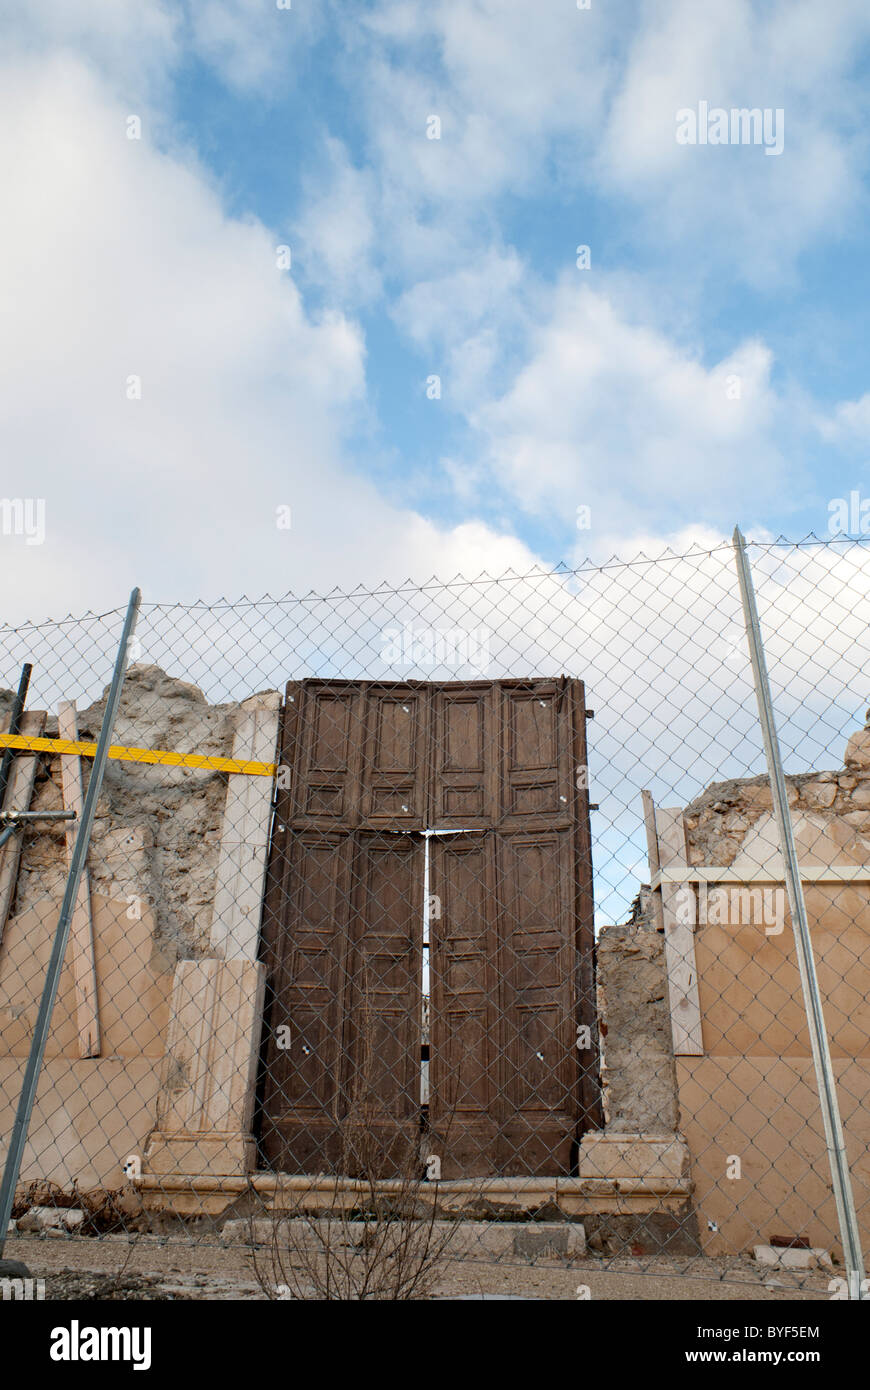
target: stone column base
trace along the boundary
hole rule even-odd
[[[163,1133],[158,1131],[153,1134],[145,1154],[145,1169],[152,1174],[184,1174],[194,1176],[229,1176],[256,1171],[256,1146],[253,1136],[234,1133],[223,1135],[214,1132],[202,1133]]]
[[[251,1132],[265,974],[261,963],[209,959],[179,962],[173,986],[164,1071],[157,1106],[157,1124],[144,1155],[146,1172],[157,1174],[176,1173],[217,1177],[242,1174],[255,1169],[255,1147]]]

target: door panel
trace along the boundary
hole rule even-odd
[[[363,836],[359,837],[354,887],[353,916],[355,925],[348,970],[345,1090],[349,1106],[366,1120],[365,1157],[375,1163],[378,1172],[401,1171],[410,1138],[419,1129],[422,1022],[422,930],[423,846],[419,839],[406,836]]]
[[[446,687],[436,692],[433,725],[436,735],[450,729],[450,704],[476,701],[476,723],[466,709],[459,720],[461,754],[472,768],[482,730],[488,729],[486,834],[432,839],[431,891],[441,900],[441,919],[432,922],[432,1048],[430,1056],[430,1114],[434,1151],[441,1152],[443,1176],[569,1174],[580,1133],[600,1123],[597,1078],[593,913],[586,779],[575,776],[577,767],[586,765],[585,712],[581,682],[542,681],[495,683],[488,694],[479,688]],[[457,755],[435,747],[431,805],[443,808]],[[587,1025],[591,1046],[578,1051],[579,1025]]]
[[[356,683],[312,681],[288,684],[285,699],[285,734],[280,765],[289,770],[292,781],[288,796],[279,786],[279,813],[286,823],[297,827],[310,826],[348,830],[357,824],[359,816],[363,703],[363,688]]]
[[[580,1110],[578,1058],[572,1022],[574,1011],[573,833],[556,831],[498,837],[499,936],[502,943],[504,1083],[499,1152],[500,1163],[510,1172],[568,1173]],[[531,1152],[527,1149],[532,1135],[537,1136]]]
[[[490,683],[475,682],[466,686],[448,685],[433,689],[432,742],[430,796],[427,825],[431,827],[482,828],[494,824],[498,817],[498,770],[501,754],[496,719],[496,688]]]
[[[328,1171],[337,1159],[340,1145],[340,1120],[345,1111],[341,1090],[345,1027],[346,971],[353,923],[350,909],[352,840],[348,836],[277,829],[282,840],[281,886],[270,894],[264,926],[265,960],[267,968],[267,1008],[262,1134],[263,1151],[270,1164],[297,1172]]]
[[[588,795],[576,769],[587,766],[583,683],[567,679],[431,684],[312,680],[288,683],[280,763],[290,770],[289,787],[280,781],[264,917],[264,952],[269,978],[263,1089],[263,1152],[272,1165],[290,1171],[346,1171],[351,1119],[383,1172],[397,1171],[420,1117],[423,849],[422,828],[472,832],[431,838],[430,890],[439,905],[430,914],[429,1148],[441,1156],[443,1176],[570,1174],[578,1135],[600,1123]],[[289,1045],[279,1046],[279,1025],[289,1027]],[[588,1031],[592,1045],[578,1052],[578,1039]]]
[[[421,829],[425,826],[427,788],[427,758],[429,726],[429,691],[408,686],[367,687],[364,699],[365,745],[362,771],[361,824],[394,828]]]
[[[434,1152],[440,1153],[443,1176],[569,1174],[582,1108],[576,1033],[576,958],[573,913],[574,834],[569,830],[516,836],[490,834],[432,841],[431,886],[440,901],[440,918],[431,922],[432,1002],[430,1069],[430,1120]]]
[[[441,1156],[444,1176],[487,1174],[492,1171],[497,1135],[501,1064],[499,1049],[500,981],[498,943],[491,908],[495,888],[494,843],[492,835],[447,838],[430,841],[430,884],[438,899],[439,913],[430,920],[431,963],[430,1084],[429,1118],[433,1151]]]
[[[272,1167],[294,1172],[352,1171],[374,1166],[382,1177],[399,1172],[418,1124],[421,1009],[422,844],[415,838],[361,834],[329,835],[309,829],[283,832],[291,838],[284,857],[284,892],[267,917],[265,932],[269,1006],[265,1044],[265,1072],[262,1109],[262,1151]]]
[[[423,828],[426,811],[429,696],[427,688],[408,684],[380,684],[337,681],[310,681],[288,684],[286,700],[290,715],[284,752],[292,780],[291,795],[283,811],[293,825],[334,826],[346,831],[362,827]]]
[[[527,683],[504,683],[501,688],[501,735],[502,749],[500,822],[503,828],[528,828],[539,825],[561,825],[567,827],[573,824],[575,807],[572,756],[574,702],[571,697],[575,682],[540,681]]]

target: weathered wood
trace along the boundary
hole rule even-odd
[[[0,942],[13,904],[20,860],[23,829],[16,832],[0,850]],[[14,758],[11,768],[3,810],[29,811],[36,775],[37,756],[31,753]],[[46,716],[45,712],[26,712],[22,717],[20,732],[24,737],[40,737],[44,731]],[[8,716],[4,724],[4,731],[8,724]]]
[[[215,953],[227,960],[256,961],[270,829],[273,778],[233,773],[228,780],[217,873],[210,938]],[[233,748],[233,758],[273,763],[275,759],[280,715],[280,695],[264,696],[262,703],[239,710]]]
[[[429,893],[439,904],[430,915],[431,1059],[428,1140],[444,1177],[570,1173],[577,1136],[599,1120],[593,914],[583,689],[578,680],[431,683],[291,682],[287,687],[281,763],[294,769],[290,787],[280,781],[262,938],[268,986],[262,1143],[269,1164],[295,1172],[336,1170],[349,1098],[362,1077],[377,1102],[371,1131],[387,1164],[402,1155],[389,1136],[407,1131],[420,1106],[423,894],[422,844],[408,836],[375,832],[438,828],[431,841]]]
[[[88,868],[84,865],[71,924],[72,965],[75,984],[76,1016],[80,1056],[86,1059],[100,1056],[101,1049],[93,919]],[[63,754],[61,758],[61,777],[64,809],[76,812],[77,820],[64,822],[68,870],[71,863],[83,806],[81,760],[77,754]],[[58,738],[76,741],[78,736],[75,702],[62,701],[58,707]]]
[[[664,921],[660,885],[656,880],[661,870],[656,825],[654,801],[650,792],[644,789],[641,793],[644,813],[644,818],[651,878],[653,891],[652,896],[653,909],[655,913],[657,929],[664,932]]]
[[[663,882],[659,890],[665,941],[665,951],[674,1052],[676,1056],[703,1056],[703,1045],[695,954],[693,921],[681,921],[678,912],[679,894],[686,891],[678,885]],[[673,867],[684,867],[687,862],[683,814],[681,808],[655,809],[650,798],[657,864],[654,873]]]

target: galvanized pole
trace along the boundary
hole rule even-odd
[[[85,865],[96,806],[100,792],[127,664],[129,642],[135,627],[142,593],[137,588],[131,595],[120,640],[110,688],[67,879],[51,956],[49,963],[0,1189],[0,1256],[2,1256],[52,1015],[80,881]]]
[[[827,1034],[796,851],[753,584],[743,536],[736,526],[733,539],[759,714],[782,855],[801,982],[835,1200],[848,1279],[849,1299],[861,1299],[864,1270],[862,1249]]]

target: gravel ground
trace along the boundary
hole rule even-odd
[[[576,1300],[585,1285],[592,1300],[729,1301],[829,1300],[827,1272],[797,1273],[759,1269],[751,1259],[696,1259],[687,1273],[687,1261],[661,1256],[642,1259],[575,1259],[569,1265],[554,1259],[537,1261],[447,1261],[440,1272],[434,1292],[436,1298],[513,1297],[553,1300]],[[263,1299],[250,1249],[193,1244],[178,1236],[163,1243],[152,1237],[91,1239],[16,1236],[6,1240],[5,1257],[25,1261],[34,1277],[46,1279],[46,1299],[120,1300],[214,1300]],[[257,1261],[263,1270],[266,1260],[264,1251]]]

